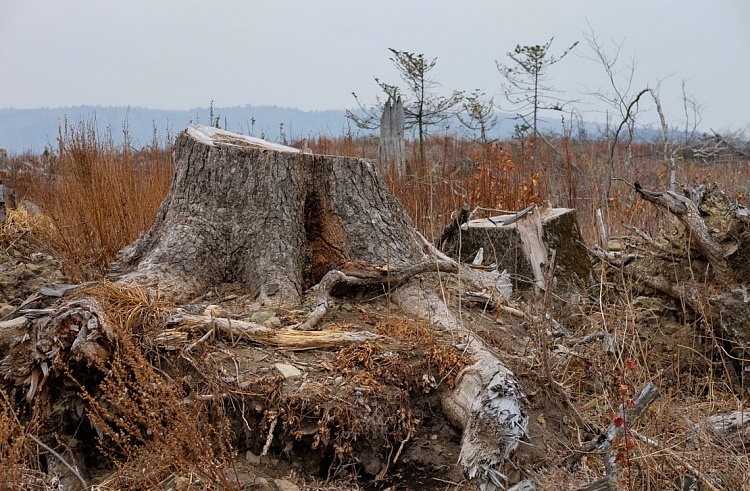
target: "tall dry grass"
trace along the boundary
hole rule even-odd
[[[584,238],[591,244],[598,240],[597,210],[601,210],[611,237],[626,233],[622,221],[654,234],[670,224],[665,216],[637,197],[632,186],[636,180],[646,188],[668,190],[669,168],[662,155],[663,142],[620,144],[614,149],[610,162],[610,142],[603,140],[579,140],[574,138],[548,136],[541,140],[535,163],[531,139],[521,140],[495,141],[485,144],[448,134],[430,136],[424,162],[418,161],[415,143],[407,141],[407,159],[411,159],[411,174],[398,177],[385,172],[385,181],[404,206],[417,227],[428,237],[435,237],[449,221],[451,214],[463,204],[493,210],[520,210],[531,204],[548,201],[551,205],[576,209]],[[700,183],[717,182],[730,198],[744,201],[750,192],[750,160],[727,151],[708,161],[693,156],[690,148],[683,148],[676,156],[677,181],[688,189]],[[341,138],[325,138],[311,143],[311,148],[322,153],[352,155],[377,160],[377,139],[354,140]]]
[[[46,166],[36,169],[26,180],[26,197],[38,206],[53,222],[56,232],[54,240],[62,252],[68,272],[73,279],[86,279],[102,276],[120,249],[134,240],[151,226],[157,210],[169,187],[172,177],[171,152],[154,139],[149,147],[137,151],[131,148],[126,133],[125,144],[117,146],[111,133],[99,135],[94,121],[72,124],[66,120],[59,136],[60,148],[56,158],[50,159]]]
[[[631,185],[637,180],[646,188],[667,189],[668,168],[662,157],[661,142],[617,146],[611,157],[608,141],[549,136],[542,140],[534,163],[531,139],[484,143],[447,133],[432,136],[427,140],[426,161],[420,163],[416,143],[407,141],[407,157],[411,162],[409,175],[400,176],[384,173],[385,181],[404,206],[417,228],[429,238],[437,236],[463,202],[485,214],[522,209],[531,204],[547,201],[554,206],[576,208],[584,240],[593,244],[598,240],[597,210],[601,210],[611,237],[625,233],[623,221],[652,233],[668,226],[668,218],[636,197]],[[72,123],[66,121],[61,129],[59,151],[23,157],[26,166],[15,166],[10,176],[12,182],[53,221],[56,231],[55,242],[63,253],[69,274],[75,279],[93,278],[103,275],[118,251],[150,227],[159,205],[168,191],[172,176],[170,149],[154,137],[151,145],[138,151],[130,147],[126,128],[124,145],[116,146],[111,134],[98,134],[95,121]],[[743,200],[750,192],[750,169],[747,160],[727,153],[709,163],[693,157],[687,149],[677,156],[677,179],[686,186],[717,181],[729,196]],[[377,160],[378,138],[348,134],[340,137],[317,136],[306,142],[315,153],[354,156]]]

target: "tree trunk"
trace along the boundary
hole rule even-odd
[[[464,262],[471,261],[481,247],[484,251],[483,265],[493,265],[499,271],[505,270],[515,279],[516,288],[529,283],[544,289],[549,265],[554,262],[553,275],[562,287],[576,290],[588,284],[591,274],[590,258],[583,242],[575,211],[571,209],[531,206],[513,215],[506,215],[468,221],[459,227],[458,233],[453,233],[443,242],[443,248],[448,255]],[[549,260],[554,256],[554,261]]]
[[[381,117],[379,150],[379,154],[381,169],[392,171],[395,175],[400,176],[406,174],[405,143],[404,139],[405,119],[405,115],[403,103],[400,96],[395,101],[389,98],[384,107],[383,113]]]
[[[192,125],[175,141],[174,154],[175,176],[168,195],[160,208],[154,224],[148,233],[122,251],[115,269],[126,280],[153,287],[177,301],[186,301],[219,284],[238,283],[264,302],[289,305],[297,304],[301,293],[318,282],[330,269],[339,269],[348,261],[355,260],[398,266],[415,263],[425,257],[410,220],[386,187],[375,167],[367,161],[355,158],[303,154],[294,149],[204,126]]]

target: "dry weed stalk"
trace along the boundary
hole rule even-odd
[[[102,377],[95,386],[68,370],[67,376],[76,383],[87,405],[88,419],[99,434],[101,452],[116,466],[116,471],[104,484],[130,489],[153,489],[174,474],[187,473],[196,476],[201,485],[195,489],[230,489],[231,485],[223,473],[224,459],[228,454],[228,427],[220,407],[212,407],[212,401],[195,400],[191,405],[185,404],[182,390],[167,368],[158,371],[149,356],[154,346],[147,340],[162,327],[168,308],[164,303],[151,299],[140,289],[103,283],[84,292],[94,298],[104,307],[105,322],[111,331],[111,356],[94,362]]]

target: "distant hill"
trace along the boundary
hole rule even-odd
[[[133,144],[136,148],[150,144],[155,127],[161,141],[169,134],[174,136],[192,122],[210,124],[210,109],[201,107],[185,110],[159,110],[137,107],[74,106],[76,107],[30,109],[0,109],[0,148],[5,148],[9,153],[18,154],[25,151],[42,152],[47,144],[56,149],[59,124],[66,119],[74,125],[82,121],[95,120],[101,135],[110,128],[117,144],[122,141],[123,125],[126,121]],[[309,111],[273,106],[248,106],[213,109],[214,117],[219,117],[219,126],[228,130],[276,141],[281,140],[280,129],[282,122],[284,135],[289,140],[321,135],[341,135],[350,129],[344,110]],[[358,131],[355,126],[351,131]]]
[[[210,109],[202,107],[185,110],[162,110],[134,107],[73,106],[73,107],[29,109],[0,108],[0,147],[5,149],[11,154],[19,154],[28,151],[39,154],[47,145],[57,149],[58,125],[65,120],[75,125],[82,121],[96,121],[100,135],[104,135],[107,130],[111,130],[116,143],[122,143],[123,123],[127,122],[130,137],[134,148],[150,145],[155,128],[161,143],[169,135],[174,137],[190,123],[210,124]],[[214,117],[219,117],[219,126],[230,131],[280,142],[282,129],[287,141],[319,136],[340,136],[349,132],[360,135],[367,132],[359,129],[347,119],[345,110],[302,111],[298,109],[274,106],[246,106],[213,108]],[[498,111],[496,115],[500,122],[490,133],[489,138],[510,139],[517,121],[511,114]],[[592,139],[600,138],[605,134],[602,124],[582,122],[575,133],[576,138]],[[647,127],[637,129],[636,141],[655,141],[661,139],[661,129]],[[559,120],[549,118],[540,122],[540,130],[546,134],[559,133],[561,129]],[[450,133],[459,132],[464,135],[466,131],[455,117],[446,122]],[[674,133],[671,138],[679,138],[680,134]],[[431,128],[438,133],[445,131]]]

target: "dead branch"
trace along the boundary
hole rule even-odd
[[[442,249],[444,242],[450,237],[457,232],[461,225],[469,220],[471,213],[469,205],[464,203],[461,207],[456,216],[443,230],[439,238],[436,240],[435,245],[438,249]]]
[[[653,384],[648,382],[633,400],[633,406],[621,404],[617,414],[624,414],[624,420],[621,424],[611,423],[606,430],[595,439],[586,443],[565,460],[566,465],[571,468],[586,454],[594,452],[600,454],[609,452],[605,464],[605,469],[608,468],[607,475],[611,476],[613,473],[615,452],[610,452],[616,438],[622,435],[624,428],[628,428],[629,431],[646,408],[656,400],[660,395],[659,391]]]
[[[666,192],[655,192],[644,189],[637,181],[635,187],[637,192],[646,200],[667,211],[678,218],[689,231],[690,244],[707,259],[713,268],[717,280],[724,284],[730,283],[732,276],[731,271],[724,256],[724,249],[713,239],[705,222],[701,217],[700,212],[695,204],[688,198],[670,191]]]
[[[332,296],[335,289],[343,289],[347,290],[369,286],[382,285],[389,291],[393,288],[399,286],[415,275],[426,272],[442,272],[458,273],[458,267],[454,261],[434,260],[427,259],[398,271],[390,271],[386,267],[378,268],[374,273],[371,266],[366,272],[356,270],[345,273],[339,270],[330,270],[319,283],[315,309],[305,321],[296,328],[300,330],[310,330],[314,329],[332,305]]]
[[[719,144],[723,144],[738,155],[745,158],[750,158],[750,154],[738,148],[734,145],[729,142],[718,133],[712,129],[711,130],[715,139]]]
[[[80,482],[84,490],[88,489],[89,487],[87,483],[80,473],[77,468],[69,463],[57,452],[41,441],[33,435],[27,434],[26,436],[32,440],[41,447],[47,451],[60,461]]]
[[[197,325],[208,331],[215,329],[217,335],[254,342],[266,346],[281,348],[291,351],[302,351],[316,349],[327,349],[340,348],[347,345],[369,342],[392,348],[398,347],[398,341],[388,337],[375,334],[368,331],[347,331],[335,330],[313,331],[302,331],[291,328],[281,329],[273,329],[256,323],[225,318],[220,318],[192,315],[183,315],[181,325],[188,327]]]

